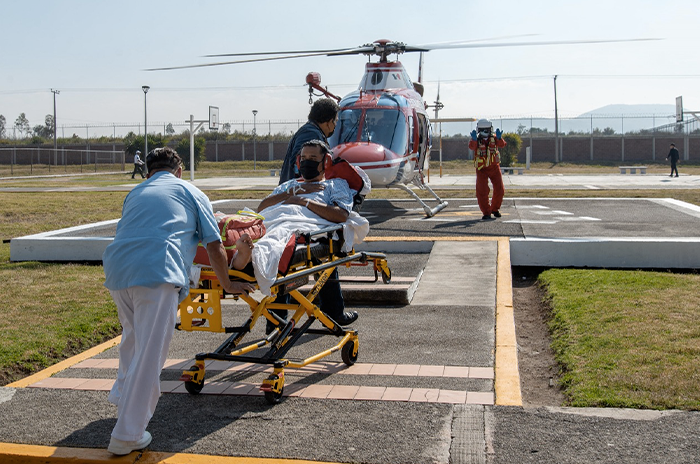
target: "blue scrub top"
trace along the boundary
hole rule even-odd
[[[124,200],[122,217],[118,224],[114,240],[106,249],[103,256],[104,269],[106,277],[105,286],[111,290],[119,290],[134,286],[156,287],[164,283],[169,283],[182,288],[181,296],[185,295],[189,285],[189,273],[199,241],[205,244],[222,239],[208,197],[197,188],[166,171],[160,171],[134,188]]]

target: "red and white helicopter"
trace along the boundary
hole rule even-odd
[[[437,49],[499,47],[534,45],[582,44],[637,41],[649,39],[593,40],[534,42],[496,42],[476,43],[500,38],[476,40],[418,46],[412,46],[388,40],[379,40],[354,48],[322,50],[292,51],[206,55],[206,57],[243,56],[259,57],[233,61],[152,69],[148,71],[205,67],[316,56],[368,55],[380,57],[377,62],[366,62],[364,74],[357,90],[341,98],[331,93],[320,85],[320,74],[310,72],[305,79],[311,95],[316,90],[339,101],[340,110],[338,123],[334,133],[329,140],[335,157],[341,157],[354,165],[362,168],[369,176],[373,188],[384,187],[397,187],[407,192],[420,203],[429,218],[448,206],[425,182],[424,172],[432,144],[432,134],[427,109],[432,106],[437,110],[443,107],[438,98],[434,105],[429,105],[423,100],[422,70],[423,52]],[[409,52],[421,52],[418,81],[414,83],[399,60],[389,61],[389,55],[398,55]],[[410,187],[417,187],[430,193],[438,204],[432,208]],[[469,117],[460,120],[474,120]],[[268,57],[262,55],[277,55]]]

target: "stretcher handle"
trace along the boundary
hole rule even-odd
[[[366,252],[361,252],[331,261],[288,275],[285,277],[275,280],[271,286],[282,285],[304,276],[318,273],[327,269],[336,267],[339,265],[352,261],[366,259]]]

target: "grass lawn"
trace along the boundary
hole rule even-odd
[[[566,393],[574,406],[601,406],[700,409],[700,331],[697,324],[700,308],[700,279],[699,275],[633,271],[552,269],[541,274],[540,281],[547,289],[553,311],[552,329],[557,357],[564,368]],[[119,333],[120,329],[115,307],[103,284],[103,267],[77,264],[9,263],[9,243],[1,243],[0,249],[0,297],[5,303],[0,325],[0,385],[4,385],[50,365]],[[126,192],[80,192],[14,193],[0,192],[0,238],[4,239],[104,220],[118,218]],[[506,197],[670,197],[700,205],[700,190],[510,190]],[[93,176],[22,180],[34,187],[55,187],[61,185],[111,185],[130,181],[124,173],[110,176]],[[266,191],[207,191],[212,200],[231,198],[264,198]],[[408,196],[397,190],[376,190],[369,198],[399,198]],[[474,195],[471,189],[440,190],[446,198]],[[228,176],[229,172],[215,172],[212,168],[210,176]],[[4,180],[0,186],[10,186]]]
[[[580,407],[609,407],[700,410],[700,324],[700,275],[641,271],[622,271],[579,269],[550,269],[539,275],[539,283],[545,287],[552,310],[550,325],[555,355],[563,370],[562,382],[570,405]]]

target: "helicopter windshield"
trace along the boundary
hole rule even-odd
[[[408,142],[406,121],[402,112],[396,109],[368,109],[364,111],[360,109],[346,109],[339,112],[338,124],[334,134],[330,139],[331,146],[353,142],[370,142],[380,144],[395,153],[402,154],[406,151]]]

